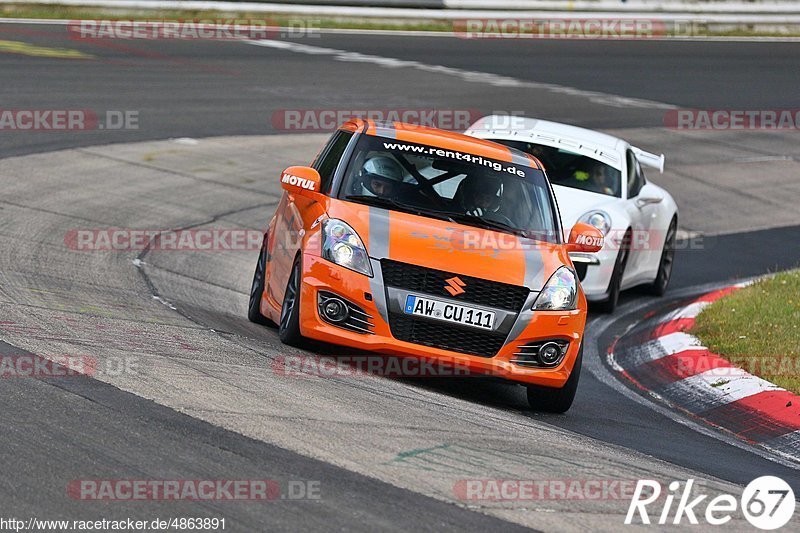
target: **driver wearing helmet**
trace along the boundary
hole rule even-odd
[[[400,190],[400,185],[403,181],[404,173],[402,168],[399,163],[390,157],[384,156],[376,156],[367,160],[363,165],[359,174],[363,188],[373,195],[383,198],[388,198],[394,196]]]
[[[464,189],[461,197],[462,201],[462,207],[466,214],[476,216],[483,216],[490,213],[494,213],[499,210],[501,201],[501,180],[489,177],[473,178],[467,177],[464,181]]]
[[[616,195],[617,191],[616,180],[612,173],[611,168],[597,161],[591,165],[588,171],[577,170],[574,174],[574,178],[578,181],[585,182],[585,188],[590,191],[597,192],[608,195]]]

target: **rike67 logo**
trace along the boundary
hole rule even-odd
[[[793,490],[783,479],[773,476],[762,476],[750,482],[742,493],[740,500],[729,494],[722,494],[710,499],[708,495],[694,489],[694,479],[688,479],[681,488],[681,482],[675,481],[670,483],[662,504],[659,500],[662,495],[662,487],[659,482],[652,480],[638,480],[625,520],[624,524],[670,524],[677,525],[688,522],[693,525],[699,524],[701,520],[710,525],[722,525],[731,521],[740,505],[743,515],[750,524],[761,530],[774,530],[786,525],[793,516],[796,502]]]

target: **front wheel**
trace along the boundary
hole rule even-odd
[[[267,238],[267,234],[265,234],[257,263],[253,277],[249,299],[248,312],[248,319],[252,322],[273,327],[277,326],[271,319],[263,315],[260,308],[261,302],[265,288]]]
[[[574,400],[580,376],[582,361],[583,346],[581,346],[571,373],[567,381],[563,387],[559,389],[552,388],[535,385],[527,385],[527,397],[529,405],[532,410],[556,413],[563,413],[569,410]]]
[[[301,347],[304,340],[300,331],[300,306],[301,284],[301,271],[300,256],[294,262],[288,283],[284,294],[280,317],[279,330],[279,336],[281,341],[286,344],[297,347]]]
[[[668,229],[660,260],[657,277],[652,284],[648,286],[648,292],[656,296],[663,296],[667,289],[670,280],[674,262],[676,244],[677,226],[677,220],[673,218]]]

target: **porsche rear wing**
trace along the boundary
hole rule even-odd
[[[664,171],[665,158],[664,154],[658,155],[644,151],[636,147],[631,147],[632,150],[641,164],[649,167],[658,169],[662,174]]]

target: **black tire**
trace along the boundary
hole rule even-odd
[[[607,299],[601,302],[598,302],[596,306],[598,310],[604,313],[613,313],[617,306],[621,289],[621,284],[627,261],[629,255],[631,235],[629,230],[625,235],[621,244],[609,284],[609,295]]]
[[[647,286],[647,292],[656,296],[663,296],[667,289],[671,276],[674,260],[677,229],[677,220],[674,216],[667,231],[664,245],[662,252],[657,276],[653,283]]]
[[[277,324],[269,318],[264,316],[260,310],[261,299],[265,288],[265,277],[267,257],[267,234],[265,234],[252,281],[248,309],[248,318],[251,322],[272,327],[277,327]]]
[[[279,336],[281,341],[285,344],[297,347],[303,346],[304,340],[300,332],[300,303],[301,271],[300,258],[298,257],[294,262],[285,293],[283,299],[280,318],[279,329]]]
[[[532,410],[554,413],[564,413],[569,410],[573,402],[577,389],[581,371],[582,361],[583,346],[581,345],[573,370],[564,386],[560,389],[545,387],[534,385],[527,385],[527,397],[529,405]]]

